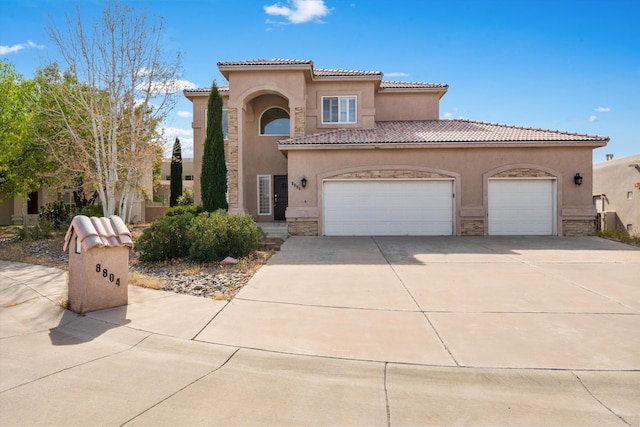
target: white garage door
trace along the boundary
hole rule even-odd
[[[452,235],[454,230],[453,225],[453,180],[397,180],[361,180],[325,181],[323,191],[324,221],[324,234],[329,236],[352,235]]]
[[[551,179],[497,179],[488,181],[488,234],[493,235],[555,235],[554,221],[555,215],[555,181]]]

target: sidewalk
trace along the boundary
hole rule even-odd
[[[640,425],[640,283],[640,251],[597,239],[529,240],[514,250],[514,242],[475,239],[445,241],[431,240],[290,238],[272,259],[230,303],[134,287],[129,288],[129,306],[79,315],[61,309],[66,283],[66,273],[52,268],[0,261],[0,425],[554,425]],[[483,268],[493,272],[490,282],[481,278],[476,282],[490,289],[492,299],[467,282],[470,274],[480,277]]]

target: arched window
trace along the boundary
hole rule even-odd
[[[290,131],[290,122],[289,113],[281,107],[272,107],[263,112],[260,120],[260,135],[289,135]]]

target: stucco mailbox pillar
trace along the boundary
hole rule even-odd
[[[106,218],[75,216],[65,237],[64,251],[69,250],[68,306],[70,310],[80,314],[128,304],[128,280],[129,250],[133,245],[130,232],[120,217],[114,216]]]

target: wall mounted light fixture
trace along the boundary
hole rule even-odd
[[[305,188],[307,184],[307,180],[305,176],[303,176],[303,178],[301,180],[301,185],[304,189]]]
[[[583,181],[583,177],[579,174],[581,173],[576,173],[576,175],[574,177],[574,183],[579,186],[581,185]]]

